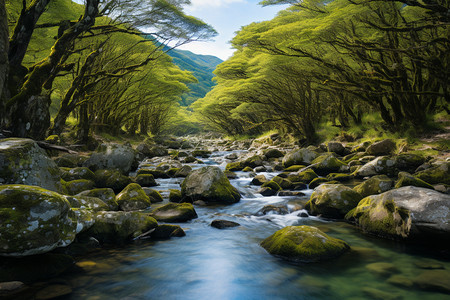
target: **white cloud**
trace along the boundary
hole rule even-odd
[[[219,7],[227,5],[233,3],[246,3],[246,0],[191,0],[191,6],[188,8],[193,11],[194,10],[203,8],[208,7]]]

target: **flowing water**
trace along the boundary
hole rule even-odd
[[[258,188],[249,184],[251,180],[248,173],[238,172],[239,178],[230,181],[244,195],[240,202],[230,206],[195,207],[199,218],[182,224],[187,236],[163,241],[139,241],[123,248],[99,251],[83,258],[80,262],[84,272],[67,275],[63,278],[73,286],[75,290],[68,299],[283,299],[450,299],[450,295],[442,293],[422,290],[413,285],[413,279],[432,268],[450,269],[450,262],[444,257],[424,248],[373,238],[362,234],[351,225],[341,222],[332,222],[313,217],[300,217],[301,210],[293,210],[307,201],[313,190],[304,191],[305,197],[263,197],[256,192]],[[342,239],[351,245],[352,251],[335,260],[313,264],[291,264],[269,254],[258,244],[277,230],[289,225],[314,225],[331,236]],[[292,212],[286,215],[276,215],[254,216],[266,204],[286,204]],[[224,219],[238,222],[242,226],[221,230],[211,227],[210,222],[215,219]],[[160,179],[158,189],[162,191],[171,188],[180,188],[181,179]],[[217,164],[224,168],[223,156],[231,152],[220,152],[203,161],[208,165]],[[264,173],[268,178],[273,177],[277,173]]]

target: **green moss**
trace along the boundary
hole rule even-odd
[[[395,186],[395,188],[399,188],[405,186],[413,186],[434,189],[434,187],[433,186],[418,178],[417,178],[410,174],[405,172],[400,172],[398,175],[399,178]]]
[[[286,168],[285,171],[288,172],[296,172],[306,167],[307,166],[301,165],[293,165],[291,166]]]
[[[354,177],[353,175],[340,173],[331,173],[326,176],[326,177],[329,181],[333,181],[333,180],[341,182],[349,181],[353,179]]]
[[[275,181],[273,180],[269,180],[271,181],[265,182],[266,183],[262,184],[262,187],[268,187],[273,190],[276,191],[278,191],[282,189],[279,184]]]
[[[246,167],[241,171],[246,172],[253,172],[253,169],[250,167],[248,166]]]
[[[155,180],[153,175],[151,174],[138,174],[136,178],[136,183],[137,183],[142,186],[147,187],[157,186],[158,185]]]
[[[282,189],[288,189],[292,188],[293,184],[290,179],[283,178],[279,176],[275,176],[272,180],[276,182],[281,188]]]
[[[241,171],[244,167],[243,163],[238,161],[239,162],[232,162],[227,164],[226,166],[226,170],[229,171]]]
[[[276,232],[272,235],[261,242],[261,246],[267,250],[270,254],[281,257],[287,260],[297,262],[315,262],[334,258],[342,254],[350,248],[348,244],[341,240],[330,237],[315,227],[305,226],[288,226]]]
[[[419,172],[415,174],[416,178],[420,179],[430,184],[437,184],[441,183],[445,184],[450,185],[450,162],[446,162],[439,165]]]
[[[140,210],[148,208],[151,204],[150,199],[140,185],[135,183],[131,183],[120,193],[116,197],[120,209],[125,211],[129,211]]]
[[[198,217],[196,212],[192,204],[188,203],[169,203],[153,210],[150,214],[152,216],[157,220],[163,222],[186,222],[190,220]]]
[[[178,203],[181,202],[182,198],[182,194],[180,190],[172,189],[170,189],[169,197],[169,201],[172,202]]]
[[[70,195],[75,195],[79,193],[84,191],[93,189],[95,184],[92,180],[80,179],[76,180],[69,181],[64,183],[64,188],[67,194]]]
[[[319,178],[314,178],[309,184],[309,188],[312,189],[313,189],[319,186],[320,184],[329,182],[329,180],[325,178],[321,177],[317,177]]]
[[[109,188],[99,188],[95,189],[84,191],[76,195],[83,196],[85,196],[98,198],[108,205],[109,209],[109,210],[114,211],[118,209],[118,203],[117,203],[115,194],[113,190]]]
[[[393,180],[391,180],[388,176],[384,175],[378,175],[373,177],[354,187],[354,191],[358,192],[362,197],[366,197],[368,196],[377,194],[382,193],[391,189],[393,185]]]
[[[307,169],[307,170],[301,172],[297,174],[297,178],[296,176],[295,178],[290,176],[289,179],[294,182],[302,182],[309,183],[316,178],[320,177],[316,174],[316,172],[311,169]]]
[[[339,171],[341,167],[346,166],[346,164],[333,156],[334,155],[326,153],[320,156],[315,159],[311,164],[312,169],[318,174],[321,175],[325,175],[330,173]]]

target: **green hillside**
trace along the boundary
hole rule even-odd
[[[217,57],[209,55],[201,55],[195,54],[189,51],[175,49],[168,52],[168,54],[172,57],[175,64],[183,70],[187,70],[192,72],[194,76],[198,79],[198,83],[192,83],[187,85],[192,91],[182,96],[182,100],[180,104],[183,106],[188,106],[200,98],[203,98],[216,84],[211,80],[214,76],[213,72],[218,64],[222,63],[223,61]]]

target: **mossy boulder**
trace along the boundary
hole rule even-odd
[[[151,187],[156,186],[158,185],[153,175],[151,174],[138,174],[136,178],[136,183],[143,187]]]
[[[387,176],[385,175],[376,175],[366,180],[360,184],[354,187],[354,191],[358,192],[363,198],[368,196],[382,193],[387,191],[393,188],[394,184],[394,181]]]
[[[249,167],[253,169],[254,168],[259,166],[263,166],[263,159],[262,157],[258,155],[254,155],[254,156],[248,158],[243,161],[242,164],[245,167]]]
[[[161,178],[166,179],[171,177],[166,173],[166,171],[160,168],[151,169],[147,168],[142,168],[137,171],[137,176],[141,175],[152,174],[155,179],[157,178]]]
[[[211,151],[209,151],[205,149],[196,149],[191,152],[191,154],[192,156],[197,157],[207,158],[211,156]]]
[[[282,189],[289,189],[293,188],[293,183],[288,179],[284,178],[280,176],[276,176],[271,180],[277,183],[281,188]]]
[[[247,166],[248,167],[246,167],[241,171],[246,172],[253,172],[253,169],[252,168]]]
[[[63,188],[60,182],[61,172],[56,163],[47,156],[45,151],[38,146],[32,139],[13,138],[9,138],[0,140],[0,184],[21,184],[33,186],[38,186],[51,191],[62,192]]]
[[[330,181],[335,181],[344,182],[352,180],[354,177],[354,176],[350,174],[338,173],[331,173],[326,176],[326,178]]]
[[[256,213],[256,216],[271,215],[285,215],[289,213],[289,211],[287,205],[283,205],[282,204],[278,205],[266,205]]]
[[[83,163],[83,166],[88,168],[94,171],[101,169],[114,169],[119,170],[122,174],[127,175],[131,171],[137,167],[137,152],[128,144],[107,144],[100,147],[100,151],[93,153],[88,160]]]
[[[93,211],[107,211],[109,210],[109,206],[100,199],[95,197],[83,196],[65,196],[65,197],[69,202],[72,208],[76,208],[87,209]]]
[[[174,177],[184,177],[184,178],[188,176],[191,171],[192,173],[192,167],[188,165],[183,165],[174,175]]]
[[[118,204],[116,200],[116,196],[114,192],[111,188],[98,188],[96,189],[88,190],[77,194],[76,196],[81,196],[94,197],[99,199],[103,201],[108,207],[108,211],[113,211],[118,210]]]
[[[169,201],[171,202],[178,203],[182,202],[183,199],[182,194],[180,190],[172,189],[170,189],[169,192]]]
[[[18,185],[0,185],[0,256],[25,256],[38,254],[47,252],[59,247],[63,247],[69,245],[74,240],[77,227],[77,218],[71,209],[69,202],[60,194],[34,186]]]
[[[102,243],[113,244],[123,244],[157,227],[157,221],[153,218],[144,213],[136,212],[130,212],[118,211],[116,212],[99,212],[94,214],[95,224],[85,232],[82,234],[85,236],[92,236]]]
[[[330,181],[326,178],[323,177],[319,177],[314,179],[309,183],[309,188],[312,189],[314,189],[320,185],[324,183],[328,183]]]
[[[450,185],[450,162],[442,162],[437,165],[425,170],[415,173],[414,175],[418,178],[430,184],[441,184],[439,183]]]
[[[339,142],[335,142],[331,141],[333,142],[328,142],[327,147],[328,152],[333,152],[339,155],[345,155],[347,152],[346,148],[342,145],[343,144]]]
[[[77,179],[95,180],[95,175],[89,168],[85,167],[77,167],[62,172],[61,178],[66,181],[79,180]]]
[[[82,179],[77,179],[79,180],[74,180],[66,182],[63,182],[64,190],[68,195],[75,195],[83,191],[89,190],[93,189],[95,185],[94,181],[90,180]]]
[[[387,139],[374,143],[366,148],[366,154],[378,156],[383,155],[389,155],[393,153],[396,149],[396,143],[390,139]]]
[[[160,193],[156,190],[150,188],[144,187],[143,188],[143,189],[146,194],[150,199],[151,203],[154,203],[163,202],[163,198]]]
[[[398,176],[398,180],[396,183],[395,188],[399,188],[405,186],[413,186],[434,189],[434,187],[426,182],[406,172],[399,172]]]
[[[120,192],[116,197],[117,202],[120,210],[125,211],[132,211],[141,210],[149,208],[151,204],[150,199],[140,185],[135,183],[131,183]]]
[[[397,168],[402,171],[407,171],[405,172],[411,173],[415,172],[416,169],[424,163],[425,163],[426,159],[421,155],[410,153],[403,153],[396,156],[396,160]]]
[[[320,155],[315,151],[311,150],[307,148],[301,148],[303,149],[296,150],[289,153],[285,155],[282,161],[284,167],[287,168],[294,165],[308,165],[315,159]]]
[[[227,164],[226,166],[226,170],[229,171],[240,171],[245,167],[242,162],[238,161],[236,162],[232,162]]]
[[[417,239],[423,242],[427,241],[431,239],[438,241],[448,241],[447,237],[450,232],[450,224],[448,221],[450,217],[450,195],[443,194],[429,189],[409,186],[388,191],[379,195],[375,195],[369,196],[361,200],[356,208],[355,208],[346,215],[346,219],[354,223],[364,231],[381,237],[393,239]]]
[[[267,180],[265,176],[261,174],[262,175],[257,175],[252,179],[251,184],[253,185],[260,186],[266,182],[267,182]]]
[[[129,177],[122,174],[118,171],[114,170],[97,170],[95,173],[95,186],[98,188],[111,188],[115,193],[119,192],[125,188],[129,184],[133,182]]]
[[[279,184],[275,181],[273,180],[269,180],[271,181],[268,181],[261,186],[263,187],[267,187],[275,191],[280,191],[282,189]]]
[[[275,158],[279,158],[284,157],[285,154],[281,151],[277,149],[271,148],[272,149],[267,149],[263,151],[264,156],[268,159]]]
[[[186,222],[190,220],[198,217],[196,212],[192,204],[188,203],[169,203],[153,210],[150,214],[153,217],[158,221],[165,222]]]
[[[353,174],[358,177],[362,177],[378,175],[384,174],[390,176],[395,176],[398,172],[396,159],[392,157],[382,156],[383,157],[378,157],[372,160],[361,167]]]
[[[329,153],[326,153],[321,155],[312,161],[311,166],[312,169],[318,174],[323,176],[333,172],[337,172],[341,170],[341,168],[347,166],[347,164],[336,158],[333,154]]]
[[[308,184],[309,183],[316,178],[318,178],[319,177],[315,171],[311,169],[308,169],[301,172],[300,172],[293,176],[291,176],[287,177],[293,182],[303,182]]]
[[[231,185],[230,182],[220,168],[213,166],[207,166],[193,171],[185,178],[181,185],[181,189],[183,200],[187,202],[193,202],[197,200],[202,200],[206,202],[220,203],[229,204],[238,202],[240,200],[241,196],[236,188]]]
[[[324,233],[315,227],[309,226],[288,226],[276,232],[272,235],[261,242],[261,246],[271,254],[282,258],[289,261],[305,263],[316,262],[332,259],[341,255],[350,249],[349,245],[343,241],[329,236]]]
[[[155,229],[151,234],[152,239],[168,239],[174,237],[182,237],[186,235],[186,234],[182,228],[178,225],[164,224],[162,224],[155,228]]]
[[[361,195],[345,185],[339,184],[320,184],[314,191],[310,199],[306,204],[305,208],[313,215],[320,215],[324,217],[338,219],[342,218],[351,210],[356,207],[362,198]]]
[[[286,172],[297,172],[306,167],[305,165],[293,165],[289,167],[284,170]]]

